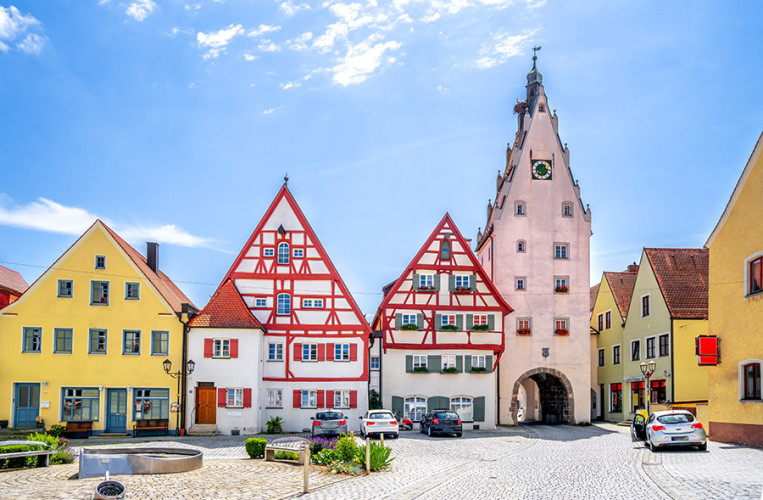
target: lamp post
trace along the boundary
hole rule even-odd
[[[193,360],[189,360],[186,364],[186,369],[185,373],[181,370],[171,373],[172,363],[169,359],[165,359],[163,363],[163,368],[165,373],[178,380],[177,397],[178,410],[176,413],[176,432],[179,432],[180,427],[179,418],[182,410],[180,398],[181,394],[181,380],[185,379],[184,375],[193,373],[195,367],[195,363]]]
[[[640,365],[640,369],[643,375],[646,379],[645,389],[646,395],[646,403],[647,416],[649,416],[650,390],[650,378],[653,374],[656,368],[656,364],[653,360],[648,363],[642,362]]]

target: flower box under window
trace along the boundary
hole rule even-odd
[[[441,330],[446,331],[457,331],[458,329],[459,328],[455,325],[449,324],[447,325],[443,325],[441,328]]]
[[[459,286],[454,289],[454,292],[459,293],[471,293],[472,291],[473,290],[469,287],[467,287]]]
[[[520,328],[515,332],[519,335],[531,335],[531,329],[529,328]]]
[[[457,373],[457,368],[455,367],[447,367],[442,369],[442,373]]]
[[[486,331],[489,329],[489,325],[485,324],[482,324],[478,325],[474,325],[472,328],[473,331]]]
[[[415,324],[404,324],[406,325],[402,325],[401,330],[410,331],[416,331],[418,330],[418,326]]]
[[[424,372],[428,372],[428,368],[425,366],[417,366],[419,367],[414,367],[413,370],[415,372],[423,373]]]
[[[485,372],[488,370],[484,367],[471,367],[470,371],[472,372],[481,373]]]
[[[436,291],[436,288],[433,286],[419,286],[416,291],[431,292]]]
[[[569,291],[569,287],[567,286],[559,286],[555,287],[555,292],[558,293],[568,293]]]
[[[557,335],[562,336],[568,336],[569,334],[569,330],[567,329],[563,329],[559,328],[561,329],[556,329],[554,333]]]

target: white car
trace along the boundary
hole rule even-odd
[[[398,421],[394,414],[388,410],[370,410],[363,416],[358,418],[361,418],[360,432],[363,437],[383,434],[394,438],[398,438]]]

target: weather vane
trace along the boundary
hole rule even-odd
[[[284,178],[284,183],[287,184],[289,180],[288,174],[287,172]]]
[[[537,46],[532,48],[534,54],[533,55],[533,61],[537,60],[537,51],[541,50],[542,47],[541,46]]]

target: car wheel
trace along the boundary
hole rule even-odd
[[[462,438],[462,433],[456,433],[456,437],[460,438],[461,436]]]
[[[422,433],[424,433],[424,429],[423,424],[420,424],[419,428],[419,432]]]
[[[703,444],[698,446],[698,450],[701,451],[706,451],[707,449],[707,444],[706,442]]]
[[[430,425],[427,430],[427,433],[429,437],[432,437],[433,434],[432,433],[431,425]]]
[[[657,451],[657,447],[650,441],[648,443],[649,447],[652,452],[656,452]]]

